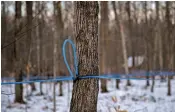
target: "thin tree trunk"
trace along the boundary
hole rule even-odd
[[[2,23],[1,27],[2,31],[1,29],[2,32],[1,39],[2,46],[4,46],[6,42],[7,36],[7,18],[6,14],[7,16],[6,6],[6,2],[4,1],[0,2],[2,3],[2,9],[1,13],[2,11],[1,20],[1,25]],[[1,74],[5,74],[3,73],[5,72],[7,67],[7,63],[6,59],[8,59],[7,56],[7,52],[2,50],[1,53],[2,54],[1,57],[2,55],[1,62],[2,67],[1,70],[2,70]]]
[[[126,42],[125,35],[124,34],[124,30],[122,29],[124,29],[122,24],[120,24],[120,26],[121,30],[120,28],[121,34],[122,45],[123,51],[124,65],[125,74],[128,75],[129,73],[128,64],[127,55]],[[129,78],[127,81],[127,86],[130,86],[131,84]]]
[[[153,62],[153,70],[156,70],[157,59],[157,55],[158,49],[157,51],[158,48],[159,36],[160,38],[159,33],[159,3],[160,2],[156,1],[156,23],[155,32],[154,47]],[[152,81],[151,92],[154,92],[155,78],[156,77],[152,76]]]
[[[99,75],[98,60],[98,13],[99,11],[98,2],[91,2],[87,1],[89,2],[75,2],[74,7],[75,18],[74,19],[75,26],[74,31],[74,35],[76,38],[76,40],[77,54],[79,58],[78,62],[79,62],[78,66],[79,74],[77,74],[81,76],[90,75]],[[70,111],[73,112],[97,112],[97,102],[99,86],[98,83],[98,79],[78,79],[73,82],[73,89],[71,103]]]
[[[58,45],[58,50],[57,48],[58,54],[57,53],[58,56],[58,60],[55,61],[58,61],[58,66],[56,67],[60,69],[58,69],[58,73],[59,73],[63,72],[60,70],[62,69],[60,65],[61,63],[61,44],[63,36],[64,24],[62,18],[61,7],[61,3],[62,2],[59,1],[55,2],[54,8],[55,6],[55,13],[54,11],[55,15],[56,23],[56,28],[58,33],[57,37],[58,35],[59,39],[60,40],[56,41],[58,43],[57,47]],[[63,95],[63,91],[62,88],[63,90],[62,84],[63,86],[62,82],[59,82],[59,88],[60,92],[59,90],[59,96],[62,96]]]
[[[40,58],[42,57],[39,55],[41,55],[40,51],[41,47],[41,38],[43,37],[39,37],[43,34],[41,34],[42,32],[41,33],[42,29],[41,30],[39,29],[43,27],[38,26],[40,27],[37,27],[37,33],[36,31],[37,35],[36,33],[37,39],[37,71],[39,76],[43,76],[41,74],[41,68],[40,64],[41,62],[40,61],[42,60]],[[38,2],[34,2],[36,3],[36,8],[38,8],[37,13],[41,12],[41,3],[37,1]],[[40,95],[43,95],[42,86],[42,82],[40,82]],[[37,18],[37,23],[39,24],[41,22],[39,18]]]
[[[63,96],[63,82],[59,82],[59,96]]]
[[[29,66],[29,70],[28,70],[27,74],[28,80],[30,78],[29,74],[30,76],[30,71],[31,65],[30,67],[31,61],[30,63],[31,53],[31,49],[32,45],[31,47],[32,43],[32,30],[31,30],[27,32],[27,36],[26,43],[27,47],[26,45],[28,55],[27,53],[27,66]],[[33,11],[32,10],[33,2],[31,1],[26,1],[27,16],[27,28],[28,30],[31,29],[32,25]],[[32,91],[35,91],[36,89],[35,84],[33,83],[30,84],[32,88]]]
[[[14,70],[15,72],[16,82],[20,82],[22,81],[22,77],[21,62],[21,58],[19,54],[20,54],[19,51],[19,43],[17,40],[14,44],[14,66],[15,70]],[[18,37],[16,35],[19,33],[22,26],[21,25],[21,3],[20,1],[16,1],[15,4],[15,41]],[[21,103],[25,103],[23,99],[23,86],[22,84],[19,84],[15,85],[15,102]]]
[[[116,29],[120,30],[119,21],[118,15],[117,14],[115,1],[112,1],[112,4],[115,17],[115,23],[117,28],[115,29],[118,30]],[[116,82],[116,88],[119,89],[119,87],[120,79],[117,79]],[[119,33],[120,39],[121,37],[121,33]]]
[[[56,32],[53,39],[53,72],[54,78],[56,78],[58,65],[56,64],[58,63],[57,60],[57,52],[58,54],[57,49],[57,39],[58,41],[56,34]],[[54,99],[53,104],[53,112],[56,112],[56,84],[57,83],[53,82],[53,101]],[[54,14],[55,16],[56,8],[56,4],[57,6],[56,1],[53,1],[54,9]]]
[[[132,34],[133,36],[132,29],[132,24],[131,13],[130,9],[131,11],[130,6],[130,1],[127,1],[126,4],[126,11],[128,16],[129,30],[129,37],[132,39],[130,39],[132,51],[132,59],[133,57],[132,64],[133,69],[135,66],[135,52],[134,43],[135,39],[134,41]]]
[[[106,68],[105,64],[107,64],[106,61],[106,56],[107,48],[106,50],[107,44],[105,38],[108,38],[108,23],[109,25],[108,20],[109,22],[108,17],[108,2],[104,1],[102,1],[101,3],[100,1],[101,8],[101,12],[100,10],[101,15],[100,28],[100,39],[99,37],[100,41],[100,74],[105,74],[106,70]],[[101,79],[101,91],[102,93],[107,92],[108,92],[107,87],[107,80],[105,79]]]
[[[2,25],[1,24],[2,34],[2,44],[4,44],[7,37],[6,38],[7,28],[7,22],[6,18],[7,20],[6,13],[6,2],[4,1],[2,1],[2,17],[1,21]],[[2,65],[3,65],[3,64],[2,63]]]
[[[128,15],[129,29],[129,35],[131,39],[130,41],[131,41],[132,55],[133,60],[132,61],[132,67],[135,67],[135,53],[134,49],[135,51],[134,46],[134,40],[132,34],[132,24],[131,15],[130,6],[130,2],[128,2],[130,1],[126,2],[126,10]],[[130,86],[131,84],[129,80],[127,80],[127,86]],[[128,69],[128,73],[129,75],[129,71]],[[128,65],[128,60],[127,63]],[[126,46],[126,45],[125,44],[125,46]]]
[[[147,61],[147,69],[148,75],[145,77],[147,78],[146,83],[146,87],[150,86],[149,79],[149,78],[150,65],[149,64],[150,60],[149,51],[150,53],[149,48],[148,39],[147,35],[148,29],[148,25],[147,12],[147,3],[145,0],[144,5],[144,11],[145,19],[145,23],[146,29],[145,27],[146,30],[144,34],[146,36],[144,36],[146,39],[146,47]]]
[[[158,32],[156,30],[156,35],[154,41],[154,49],[153,62],[153,70],[156,70],[156,66],[157,54],[157,48],[158,36]],[[152,83],[151,88],[151,92],[154,92],[155,78],[155,76],[152,76]],[[157,29],[157,28],[156,27],[156,29]]]
[[[166,44],[168,43],[172,43],[170,42],[171,40],[171,27],[170,12],[170,8],[169,10],[170,6],[170,2],[166,1],[166,16],[167,30],[167,39]],[[166,46],[168,46],[166,50],[167,50],[167,56],[166,57],[168,62],[165,62],[169,64],[165,66],[167,66],[170,71],[171,69],[171,61],[170,63],[171,59],[171,44],[169,44]],[[171,78],[172,77],[168,76],[168,90],[167,95],[170,96],[171,96]]]

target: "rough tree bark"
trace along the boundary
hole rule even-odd
[[[108,17],[108,3],[107,1],[103,1],[101,2],[100,3],[101,8],[100,12],[101,14],[100,29],[100,39],[99,37],[100,41],[99,40],[100,44],[99,45],[100,49],[100,58],[99,56],[100,60],[100,74],[105,74],[106,70],[105,71],[106,67],[105,64],[107,64],[106,61],[106,56],[107,48],[106,50],[107,45],[106,41],[108,40],[104,40],[108,37],[108,26],[109,22]],[[101,79],[101,91],[102,93],[107,92],[108,92],[107,87],[107,80],[105,79]]]
[[[98,2],[75,2],[74,5],[74,15],[75,13],[74,23],[75,27],[74,28],[74,35],[76,39],[77,56],[79,57],[78,62],[79,75],[81,76],[90,75],[99,75],[98,60],[98,13],[99,11]],[[73,82],[73,89],[71,103],[70,111],[73,112],[96,112],[97,110],[97,102],[99,86],[98,83],[98,79],[78,79]]]
[[[21,63],[21,59],[19,51],[19,42],[17,41],[16,40],[14,44],[14,68],[16,80],[16,82],[18,82],[22,81],[22,74]],[[16,1],[15,3],[15,40],[18,38],[16,35],[19,33],[22,26],[21,23],[21,3],[20,1]],[[21,103],[25,103],[23,99],[23,86],[22,84],[19,84],[15,85],[15,102]]]

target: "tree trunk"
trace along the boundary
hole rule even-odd
[[[31,49],[32,41],[31,43],[32,39],[32,30],[29,30],[29,29],[33,28],[32,27],[32,23],[33,13],[32,9],[33,3],[32,1],[26,1],[27,16],[27,30],[28,30],[30,31],[27,31],[27,37],[26,41],[27,55],[26,53],[27,61],[27,65],[25,66],[29,66],[31,62],[30,63],[31,53]],[[32,91],[35,91],[36,89],[35,84],[33,83],[30,84],[32,88]],[[29,74],[30,76],[30,66],[29,69],[27,73],[28,80],[30,78]]]
[[[129,30],[129,36],[131,39],[130,38],[131,43],[132,55],[133,60],[132,61],[132,67],[135,67],[135,53],[134,49],[135,51],[134,46],[134,40],[132,34],[132,23],[131,16],[130,5],[130,1],[126,2],[126,9],[128,16]],[[131,84],[129,80],[127,80],[127,86],[130,86]],[[128,65],[128,60],[127,63]],[[129,74],[129,69],[128,72]]]
[[[1,27],[2,31],[1,29],[2,33],[0,34],[2,34],[1,36],[1,40],[2,46],[4,46],[6,42],[7,36],[7,18],[6,14],[7,16],[6,6],[6,2],[4,1],[0,2],[2,3],[1,7],[2,5],[2,9],[1,13],[2,11],[1,22],[2,23]],[[7,61],[5,60],[9,59],[7,57],[7,53],[4,49],[4,52],[2,49],[1,54],[2,54],[1,57],[2,55],[1,59],[1,63],[2,67],[1,66],[2,73],[1,71],[2,77],[4,73],[5,75],[5,72],[7,69],[6,70],[7,66]]]
[[[60,81],[59,84],[59,96],[63,96],[63,82]]]
[[[106,67],[105,65],[107,64],[106,61],[107,44],[105,39],[109,37],[108,34],[108,24],[109,24],[108,20],[109,22],[108,17],[108,2],[104,1],[102,1],[101,3],[100,1],[101,8],[100,12],[101,14],[100,29],[100,42],[99,40],[100,44],[99,43],[100,47],[100,58],[99,56],[100,60],[100,74],[105,74],[106,70],[105,72]],[[108,92],[107,87],[107,80],[105,79],[101,79],[101,91],[102,93],[107,92]]]
[[[168,46],[166,50],[167,50],[167,54],[166,59],[167,62],[165,63],[169,63],[166,65],[168,69],[169,70],[173,69],[170,67],[172,67],[171,64],[170,60],[171,62],[171,45],[173,44],[170,44],[172,40],[171,39],[171,27],[170,12],[170,8],[169,10],[170,6],[170,2],[166,1],[166,16],[167,30],[167,37],[166,41],[167,39],[166,44],[169,44],[166,46]],[[171,96],[171,78],[172,77],[168,76],[168,90],[167,95],[170,96]]]
[[[2,17],[1,21],[2,25],[1,24],[2,34],[2,44],[4,44],[7,37],[6,38],[7,28],[7,22],[6,18],[7,20],[6,16],[6,12],[7,14],[6,9],[6,2],[4,1],[2,1]]]
[[[44,10],[44,6],[43,2],[39,1],[41,2],[37,1],[38,5],[38,12],[41,17],[42,18],[38,18],[38,23],[40,24],[38,28],[39,35],[38,40],[39,38],[39,43],[38,48],[39,46],[39,50],[38,57],[39,55],[38,59],[39,57],[39,63],[38,61],[39,67],[39,72],[41,75],[41,77],[43,73],[47,71],[45,70],[44,65],[45,64],[44,61],[46,61],[44,57],[45,57],[46,53],[46,50],[43,46],[45,45],[44,40],[44,32],[43,30],[45,26],[44,25],[44,14],[41,12]],[[44,83],[40,82],[40,92],[41,96],[43,93],[42,88],[42,84]]]
[[[148,39],[147,35],[148,31],[148,25],[147,12],[147,3],[145,0],[144,4],[143,8],[144,6],[145,23],[145,27],[146,27],[144,30],[145,33],[143,34],[146,40],[146,47],[147,61],[147,68],[146,66],[148,74],[146,77],[147,78],[146,83],[146,87],[150,86],[149,79],[149,75],[150,67],[149,62],[150,60],[149,51],[150,53],[149,48]],[[146,29],[146,30],[145,31],[145,29]]]
[[[92,75],[99,75],[98,60],[98,13],[99,11],[98,2],[75,2],[74,7],[75,18],[74,19],[75,26],[74,31],[74,35],[76,38],[76,42],[77,54],[79,58],[78,60],[78,64],[79,76]],[[97,102],[99,86],[98,83],[98,79],[78,79],[73,82],[73,89],[71,103],[70,111],[73,112],[96,112],[97,110]]]
[[[159,40],[158,40],[160,36],[159,35],[159,3],[160,2],[156,1],[156,21],[155,32],[154,47],[153,62],[153,70],[156,70],[157,59],[157,55],[158,49],[157,51],[158,47],[158,44]],[[155,78],[156,77],[152,76],[152,81],[151,92],[154,92]]]
[[[115,1],[112,1],[112,4],[115,17],[116,30],[120,30],[119,21],[118,14],[117,14]],[[116,88],[119,89],[119,87],[120,79],[117,79],[116,82]],[[119,34],[119,35],[121,39],[121,31]]]
[[[41,26],[37,27],[36,38],[37,36],[37,75],[42,76],[41,73],[41,67],[40,62],[41,64],[40,60],[41,61],[40,57],[41,58],[40,54],[41,56],[40,50],[42,49],[41,46],[41,38],[43,38],[39,36],[42,36],[42,28],[44,27],[39,27]],[[42,12],[41,11],[41,3],[37,1],[38,2],[34,2],[36,3],[37,14],[39,13],[41,15],[41,13],[38,12]],[[42,82],[40,82],[40,95],[43,95],[42,86]],[[39,24],[41,22],[39,18],[37,18],[37,23]],[[40,25],[43,24],[42,22]]]
[[[131,44],[132,54],[132,59],[133,57],[132,64],[133,69],[135,66],[135,52],[134,43],[135,39],[134,41],[132,34],[133,36],[132,29],[132,24],[131,13],[130,9],[131,11],[130,6],[130,1],[127,1],[126,4],[126,11],[128,16],[128,20],[129,26],[128,24],[129,28],[128,26],[129,30],[129,36]]]
[[[19,45],[18,40],[17,42],[16,40],[14,44],[14,68],[16,69],[14,69],[16,77],[16,82],[21,82],[22,80],[22,76],[21,63],[21,59],[19,53],[20,55],[19,50]],[[15,40],[18,38],[16,35],[19,33],[22,26],[21,23],[21,3],[20,1],[16,1],[15,4]],[[24,103],[23,98],[23,86],[22,84],[19,84],[15,85],[15,102],[22,103]]]
[[[57,68],[60,68],[57,70],[59,74],[60,72],[61,74],[61,69],[64,69],[62,68],[61,68],[60,64],[62,64],[61,61],[61,45],[63,37],[64,24],[62,18],[61,7],[61,3],[61,2],[59,1],[55,2],[55,6],[54,4],[55,9],[54,10],[56,11],[54,11],[56,22],[56,31],[58,32],[57,36],[60,38],[56,40],[59,40],[55,42],[59,44],[57,45],[58,47],[57,51],[58,53],[57,52],[58,57],[56,58],[59,60],[55,60],[59,63],[58,64]],[[63,95],[62,91],[63,93],[62,86],[62,82],[59,82],[59,87],[60,91],[58,92],[60,92],[59,96],[62,96]]]

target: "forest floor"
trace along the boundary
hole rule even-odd
[[[175,80],[171,80],[172,88],[172,96],[167,96],[167,82],[165,82],[155,81],[155,84],[154,93],[150,93],[150,87],[149,86],[146,90],[145,85],[146,81],[131,81],[132,85],[133,86],[125,88],[126,81],[121,81],[120,86],[120,90],[115,89],[115,80],[108,80],[107,87],[108,85],[108,93],[100,93],[99,91],[98,100],[98,104],[97,106],[98,112],[118,112],[117,110],[121,110],[120,112],[175,112]],[[24,101],[28,103],[24,104],[20,104],[14,103],[14,94],[10,93],[14,93],[14,85],[1,85],[1,92],[12,95],[7,95],[1,94],[1,112],[53,112],[53,83],[44,83],[43,85],[43,89],[44,95],[39,95],[39,83],[35,83],[37,90],[33,92],[27,97],[26,96],[27,90],[30,92],[30,88],[26,89],[26,83],[24,86]],[[58,96],[59,85],[57,84],[56,96],[56,100],[57,112],[68,112],[69,110],[71,96],[72,86],[72,82],[63,82],[63,86],[64,90],[63,91],[64,95],[62,96]]]

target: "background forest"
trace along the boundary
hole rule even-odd
[[[152,1],[142,2],[119,2],[109,1],[107,2],[98,2],[99,6],[98,22],[99,46],[98,52],[99,56],[99,74],[114,74],[119,73],[123,74],[136,73],[143,73],[151,71],[175,71],[175,2]],[[12,77],[17,81],[22,81],[21,77],[25,76],[25,77],[29,78],[33,76],[68,76],[69,74],[63,60],[62,51],[62,46],[65,39],[70,39],[75,41],[74,30],[74,2],[48,1],[43,2],[39,1],[32,1],[28,2],[22,1],[15,2],[5,1],[1,1],[1,78]],[[24,103],[25,102],[22,96],[24,91],[22,85],[15,85],[15,102]],[[40,83],[38,87],[35,83],[31,83],[31,90],[24,94],[28,95],[35,91],[39,88],[39,94],[42,95],[46,93],[43,91],[45,87],[43,83]],[[150,91],[154,93],[155,77],[151,77],[153,79],[151,80],[142,81],[145,88],[150,87]],[[171,80],[174,78],[169,76],[167,82],[165,77],[160,77],[162,82],[165,81],[167,84],[167,95],[172,96],[171,85]],[[100,89],[102,93],[109,92],[108,80],[102,78]],[[73,56],[71,46],[67,47],[67,54],[68,62],[73,70]],[[64,96],[64,83],[59,81],[59,96]],[[116,79],[115,84],[115,89],[121,89],[120,85],[121,81]],[[126,86],[132,86],[133,84],[131,80],[127,80]]]

